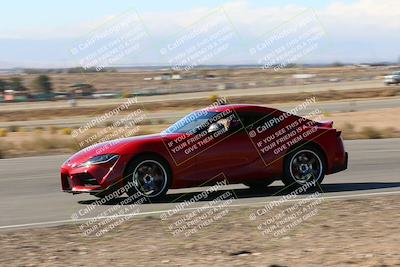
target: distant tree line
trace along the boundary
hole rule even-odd
[[[24,87],[22,79],[18,77],[13,77],[8,80],[0,79],[0,92],[4,92],[5,90],[24,91],[27,89]]]
[[[89,73],[106,72],[114,72],[117,70],[110,68],[103,68],[99,70],[98,70],[94,67],[90,68],[74,67],[76,68],[71,68],[67,69],[67,73]]]
[[[73,68],[47,69],[32,69],[26,68],[28,69],[22,69],[23,72],[27,74],[41,74],[45,73],[49,74],[56,73],[56,74],[61,73],[88,73],[107,72],[116,72],[116,68],[103,68],[99,70],[98,70],[94,67],[90,68],[74,67]]]
[[[13,77],[7,80],[3,79],[0,79],[0,92],[2,93],[6,90],[11,90],[19,92],[24,91],[28,91],[28,90],[32,93],[39,93],[47,94],[53,92],[53,88],[52,83],[49,76],[45,75],[40,75],[35,78],[34,78],[29,87],[29,89],[24,86],[23,80],[19,77]]]

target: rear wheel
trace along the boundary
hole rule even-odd
[[[325,176],[326,168],[325,159],[321,151],[317,148],[310,146],[298,148],[288,154],[284,162],[284,178],[282,179],[283,183],[287,186],[294,186],[298,187],[314,181],[316,182],[315,185],[320,184]]]
[[[128,182],[131,181],[135,186],[128,188],[128,196],[142,196],[146,197],[150,201],[160,200],[164,198],[171,184],[171,172],[168,164],[161,157],[153,156],[140,156],[131,163],[128,167],[126,176]]]

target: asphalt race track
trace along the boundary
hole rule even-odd
[[[71,215],[94,201],[96,197],[88,195],[72,195],[61,192],[60,188],[59,167],[69,155],[60,155],[56,156],[50,156],[8,159],[0,160],[0,230],[53,225],[71,222]],[[323,188],[324,197],[336,199],[359,197],[372,197],[378,195],[393,194],[400,193],[400,139],[386,139],[382,140],[358,140],[345,142],[346,148],[350,155],[349,169],[344,172],[325,177]],[[233,185],[226,189],[234,189],[238,199],[234,201],[232,205],[248,205],[264,203],[273,200],[282,188],[281,184],[277,182],[264,192],[253,192],[242,185]],[[157,214],[163,211],[173,208],[176,204],[169,203],[177,198],[183,201],[200,188],[190,189],[170,190],[166,201],[162,203],[144,204],[140,206],[140,215]],[[107,209],[112,203],[98,208]]]

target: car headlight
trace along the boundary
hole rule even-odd
[[[93,157],[87,161],[83,163],[76,166],[76,168],[83,167],[88,167],[94,165],[102,164],[110,162],[118,159],[119,157],[119,155],[115,154],[107,154],[103,155],[100,155]]]

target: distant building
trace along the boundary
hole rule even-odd
[[[157,81],[164,80],[162,81],[175,80],[181,80],[182,78],[180,74],[172,74],[168,73],[164,73],[160,76],[157,76],[153,78],[153,80]],[[149,79],[150,78],[145,78],[145,80],[151,80],[151,78]]]
[[[96,91],[94,87],[92,85],[88,84],[78,83],[80,84],[75,84],[69,87],[72,89],[70,91],[71,95],[76,96],[92,96],[95,91]]]
[[[3,97],[4,101],[26,101],[30,96],[30,95],[27,90],[21,91],[9,90],[5,90],[3,93]]]
[[[316,74],[295,74],[291,76],[295,79],[308,79],[315,78],[316,76]]]
[[[180,74],[173,74],[172,76],[171,74],[171,79],[174,80],[181,80],[182,78]]]

